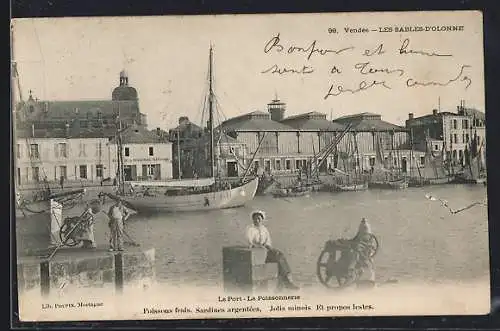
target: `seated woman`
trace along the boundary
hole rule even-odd
[[[291,275],[291,271],[287,261],[282,252],[277,249],[272,247],[270,233],[263,223],[265,220],[265,213],[262,211],[254,211],[251,215],[253,224],[247,228],[246,236],[250,246],[250,248],[255,247],[263,247],[267,249],[267,254],[266,263],[270,262],[274,262],[278,264],[278,280],[279,282],[278,287],[280,288],[284,287],[290,289],[296,289],[300,288],[292,282]]]

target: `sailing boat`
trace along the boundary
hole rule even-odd
[[[214,97],[212,68],[213,64],[213,50],[210,46],[209,57],[209,85],[208,94],[209,116],[208,126],[210,137],[209,145],[210,165],[210,176],[206,178],[157,182],[131,182],[129,190],[125,190],[123,176],[119,176],[120,185],[119,196],[131,208],[137,211],[158,211],[171,212],[200,211],[239,207],[252,200],[255,196],[259,181],[257,177],[247,180],[245,177],[233,187],[226,183],[221,182],[220,178],[216,178],[214,144]],[[123,158],[119,156],[118,160],[119,174],[123,164]],[[119,146],[118,150],[121,154],[120,143],[122,139],[117,139]]]
[[[410,178],[409,182],[409,186],[414,187],[418,187],[428,185],[437,185],[450,183],[451,179],[449,175],[447,174],[444,163],[444,142],[441,150],[438,155],[434,154],[430,146],[428,137],[426,137],[426,144],[424,160],[424,166],[421,168],[417,168],[420,176],[416,177]]]
[[[363,180],[362,176],[359,172],[359,153],[356,139],[356,135],[354,133],[354,148],[348,148],[349,150],[343,155],[347,156],[343,159],[344,172],[338,169],[335,169],[335,175],[339,174],[344,176],[340,177],[336,177],[337,181],[333,186],[334,190],[339,192],[350,191],[360,191],[368,189],[368,183]],[[349,141],[349,147],[351,147],[351,141]]]
[[[368,183],[369,188],[388,189],[404,189],[408,187],[408,183],[406,178],[395,178],[394,173],[392,168],[394,164],[392,154],[392,150],[388,158],[388,162],[390,162],[391,170],[387,169],[387,165],[384,164],[385,157],[384,156],[382,147],[380,142],[377,138],[376,149],[376,157],[375,164],[373,168],[373,172],[369,184]]]
[[[453,182],[455,183],[468,184],[482,184],[486,185],[486,170],[482,161],[483,155],[483,143],[478,147],[479,138],[475,132],[473,139],[470,142],[466,148],[465,157],[465,166],[462,172],[455,175]]]

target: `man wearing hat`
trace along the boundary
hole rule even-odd
[[[274,262],[278,264],[279,288],[284,287],[290,289],[299,289],[292,281],[290,268],[286,259],[282,252],[272,246],[270,233],[263,223],[266,219],[264,211],[258,210],[251,213],[251,216],[253,224],[247,228],[246,236],[249,243],[250,247],[263,247],[267,249],[267,253],[266,262]]]

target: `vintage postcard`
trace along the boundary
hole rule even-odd
[[[19,315],[22,321],[239,318],[317,316],[464,315],[488,314],[490,307],[490,288],[487,203],[486,140],[482,13],[477,11],[350,13],[15,19],[12,23],[12,107],[15,135],[13,153],[16,208],[15,229]]]

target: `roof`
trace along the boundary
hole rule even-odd
[[[479,119],[485,120],[485,113],[478,110],[474,108],[463,108],[464,111],[467,115],[475,117]]]
[[[407,131],[404,127],[400,126],[381,120],[381,115],[378,114],[365,112],[365,113],[356,114],[345,116],[338,118],[332,122],[342,124],[352,123],[353,125],[352,129],[356,131]]]
[[[40,129],[35,128],[34,130],[28,129],[16,129],[16,138],[59,138],[63,139],[88,138],[98,138],[109,139],[115,135],[115,130],[110,128],[90,129],[79,129],[69,128],[68,130],[64,128],[60,128]]]
[[[167,141],[162,136],[157,134],[156,131],[151,131],[139,125],[131,125],[121,131],[121,138],[123,144],[138,144],[157,143]],[[116,139],[114,136],[110,141],[111,143],[115,143]]]
[[[139,111],[137,101],[121,100],[122,101],[102,100],[88,100],[66,101],[40,101],[30,100],[24,104],[27,107],[33,106],[38,111],[31,115],[29,111],[25,111],[28,117],[36,117],[41,120],[48,119],[76,119],[74,118],[82,119],[89,118],[87,117],[96,118],[100,114],[103,118],[106,117],[108,118],[113,116],[119,111],[122,116],[136,115]],[[22,107],[22,103],[18,105]]]
[[[326,118],[326,114],[321,113],[312,111],[308,113],[287,117],[280,122],[299,130],[313,130],[336,131],[341,131],[345,128],[342,124],[329,121]]]
[[[232,131],[297,131],[294,128],[276,121],[271,120],[269,113],[260,111],[256,111],[234,117],[223,122],[219,127],[223,129],[223,131],[227,132]]]

